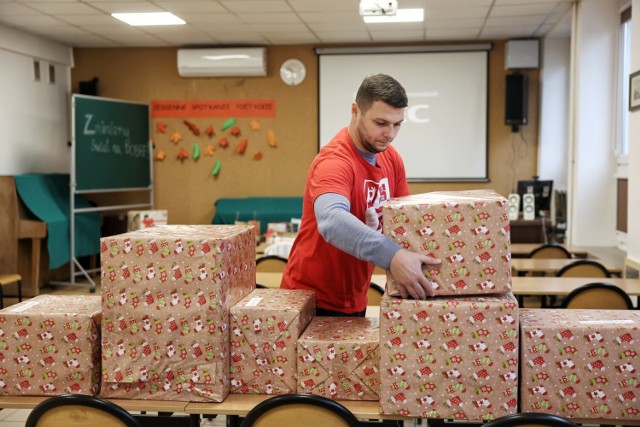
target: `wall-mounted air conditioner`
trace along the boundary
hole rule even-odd
[[[262,47],[252,47],[250,48],[216,48],[194,49],[179,49],[177,57],[178,70],[181,77],[208,77],[231,76],[266,76],[267,72],[266,55],[266,48]]]

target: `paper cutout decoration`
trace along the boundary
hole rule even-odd
[[[226,130],[229,128],[230,128],[236,124],[236,119],[234,118],[228,118],[223,124],[221,128],[223,132],[224,131]]]
[[[219,174],[221,167],[221,160],[218,159],[216,162],[212,171],[212,175],[215,176],[216,176]]]
[[[236,147],[235,152],[239,154],[244,154],[247,148],[248,144],[248,139],[245,139]]]
[[[215,131],[212,125],[209,125],[205,130],[205,134],[210,137],[213,137],[211,136],[215,135]]]
[[[192,156],[194,160],[197,160],[200,156],[200,148],[198,144],[196,143],[193,144],[192,152]]]
[[[233,126],[230,131],[231,135],[235,136],[239,136],[241,133],[241,131],[239,127],[237,126]]]
[[[273,148],[277,147],[277,142],[274,131],[271,129],[269,129],[267,135],[267,141],[269,146]]]
[[[193,123],[186,120],[183,120],[184,123],[195,136],[199,136],[200,135],[200,131],[198,127]]]
[[[250,129],[253,130],[259,130],[261,127],[261,125],[259,121],[257,120],[252,120],[250,123]]]
[[[179,160],[183,160],[188,158],[189,157],[188,153],[185,149],[181,149],[178,153],[177,155],[177,159]]]
[[[164,134],[165,133],[168,125],[162,122],[158,122],[156,125],[156,132]]]
[[[173,132],[170,137],[170,141],[175,144],[178,144],[181,140],[182,142],[182,137],[180,133],[176,132]]]
[[[261,160],[263,158],[263,154],[262,152],[258,152],[254,154],[253,159],[257,161]]]
[[[204,148],[203,153],[204,156],[213,156],[215,152],[215,148],[213,145],[209,144]]]
[[[156,160],[161,161],[165,159],[166,157],[166,152],[162,150],[158,150],[155,156],[155,158]]]
[[[227,139],[226,138],[222,138],[218,143],[219,146],[226,149],[228,146],[229,148],[229,143]]]

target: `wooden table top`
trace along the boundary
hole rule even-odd
[[[575,259],[549,259],[527,258],[512,258],[511,263],[514,276],[519,272],[538,272],[554,274],[563,267],[578,260]],[[623,269],[607,261],[599,259],[593,259],[604,266],[610,273],[617,274],[621,274]]]
[[[512,256],[526,256],[534,249],[543,245],[539,243],[512,243],[510,246]],[[559,246],[562,246],[575,256],[579,258],[584,258],[588,256],[588,251],[584,248],[567,244],[559,244]]]
[[[590,278],[558,277],[550,276],[548,277],[513,277],[512,282],[514,295],[567,295],[573,290],[585,284],[596,282],[604,282],[612,284],[624,290],[629,295],[640,295],[640,279],[616,278]]]
[[[186,407],[190,402],[185,401],[143,400],[121,399],[106,399],[118,405],[128,411],[168,412],[186,413],[185,411]],[[49,398],[51,396],[0,396],[0,408],[27,409],[32,409],[41,402]]]

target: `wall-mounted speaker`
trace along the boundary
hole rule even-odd
[[[536,215],[535,212],[535,195],[528,193],[522,196],[523,206],[523,218],[526,220],[534,220]]]
[[[528,83],[526,74],[514,74],[506,75],[505,92],[505,124],[516,127],[517,132],[517,126],[527,124],[527,105]]]
[[[520,207],[520,195],[516,193],[508,194],[508,204],[509,202],[508,216],[510,221],[514,221],[518,219],[519,215]]]
[[[93,77],[93,80],[83,81],[79,81],[79,93],[84,95],[99,96],[99,89],[98,85],[99,81],[98,77]]]

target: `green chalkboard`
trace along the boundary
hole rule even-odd
[[[149,105],[104,98],[79,95],[72,95],[73,139],[73,166],[72,178],[75,178],[76,191],[107,190],[116,190],[138,188],[147,188],[151,186],[151,172],[150,157],[151,149],[149,133]]]

